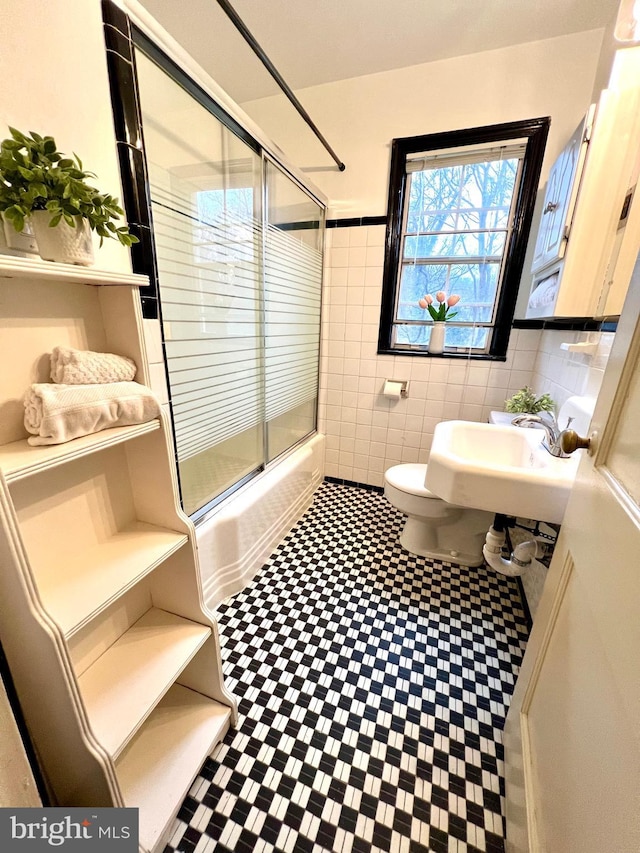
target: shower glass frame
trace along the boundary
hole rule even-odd
[[[289,434],[290,442],[270,440],[264,396],[262,402],[262,459],[217,493],[195,500],[185,479],[185,461],[176,443],[176,458],[178,473],[178,485],[183,506],[194,522],[200,520],[221,501],[296,447],[317,430],[322,263],[324,244],[325,204],[289,170],[286,165],[269,151],[173,60],[135,26],[131,26],[131,66],[133,73],[129,84],[135,96],[135,110],[138,126],[132,131],[131,114],[125,121],[128,140],[135,138],[137,151],[129,153],[126,164],[121,157],[125,189],[125,204],[129,221],[149,223],[140,227],[141,245],[135,246],[132,253],[135,271],[149,274],[152,286],[143,293],[143,314],[147,317],[160,316],[165,354],[169,343],[163,309],[161,277],[163,273],[154,221],[158,214],[152,210],[149,151],[145,145],[141,106],[146,94],[140,90],[136,58],[142,55],[168,77],[177,88],[193,98],[194,102],[216,119],[228,134],[244,143],[261,160],[261,182],[255,195],[256,203],[261,205],[259,229],[260,250],[260,296],[256,299],[257,323],[260,327],[261,342],[259,359],[265,379],[265,332],[269,310],[265,303],[266,259],[265,250],[267,229],[280,226],[283,237],[292,245],[291,239],[304,246],[306,235],[299,236],[302,231],[315,228],[318,265],[316,278],[317,308],[315,327],[312,334],[315,390],[312,401],[306,400],[307,422],[297,420]],[[305,221],[298,230],[295,222],[268,222],[269,200],[265,177],[267,170],[276,169],[281,178],[289,181],[294,189],[315,211],[314,221]],[[126,102],[128,96],[118,75],[110,68],[116,127],[118,123],[117,94]],[[165,367],[169,392],[169,408],[175,432],[177,403],[172,387],[170,366],[165,356]],[[130,216],[131,191],[127,192],[127,176],[134,189],[134,216]],[[118,142],[121,153],[123,141]],[[126,114],[126,104],[122,108]]]

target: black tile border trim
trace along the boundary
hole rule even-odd
[[[321,226],[320,220],[308,220],[306,221],[297,221],[285,223],[271,223],[273,227],[281,231],[319,230]]]
[[[327,229],[332,228],[351,227],[355,227],[375,225],[387,225],[388,220],[386,215],[382,216],[369,216],[338,219],[327,219],[325,225]]]
[[[105,42],[108,50],[115,52],[127,61],[131,61],[130,39],[128,34],[126,35],[119,29],[105,22],[104,24]]]
[[[132,35],[128,15],[111,0],[102,0],[101,6],[112,109],[122,187],[123,203],[130,231],[141,240],[131,248],[132,265],[134,272],[148,275],[150,284],[139,289],[144,319],[157,319],[160,315],[157,282],[157,272],[151,225],[150,202],[148,198],[146,168],[142,151],[142,126],[137,91]]]
[[[325,476],[324,478],[324,482],[355,487],[365,490],[382,494],[384,493],[384,487],[353,481],[347,479]]]
[[[128,40],[130,37],[129,19],[126,13],[118,6],[108,0],[103,0],[102,4],[102,14],[104,23],[120,31]]]
[[[537,329],[567,331],[591,331],[614,332],[617,330],[619,316],[614,316],[598,319],[586,317],[562,318],[530,319],[514,319],[512,327],[516,329]]]

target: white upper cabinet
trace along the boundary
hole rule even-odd
[[[535,273],[564,257],[573,213],[592,128],[595,105],[592,105],[587,114],[578,127],[554,164],[549,176],[531,272]]]
[[[631,48],[617,52],[608,88],[601,93],[590,130],[592,108],[555,163],[550,174],[532,267],[533,279],[526,314],[527,318],[575,318],[616,316],[621,311],[634,261],[640,247],[640,204],[634,203],[635,190],[640,170],[640,48]]]

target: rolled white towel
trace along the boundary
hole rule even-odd
[[[130,358],[110,353],[102,353],[58,346],[54,348],[50,356],[51,370],[51,380],[56,383],[73,385],[84,384],[101,384],[130,381],[134,379],[136,372],[136,365]]]
[[[32,433],[27,442],[32,445],[46,445],[63,443],[78,437],[113,427],[133,425],[146,422],[158,416],[161,405],[150,389],[135,382],[119,382],[107,384],[73,385],[39,383],[33,384],[24,397],[25,414],[24,421],[27,432]]]

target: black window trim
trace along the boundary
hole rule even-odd
[[[430,356],[426,350],[393,348],[391,344],[395,303],[395,294],[399,271],[403,216],[406,190],[406,163],[408,155],[424,151],[467,146],[523,138],[527,139],[522,175],[511,236],[505,255],[505,272],[496,310],[496,317],[488,353],[448,352],[433,357],[458,358],[488,360],[505,360],[529,236],[547,138],[551,120],[549,116],[525,120],[410,137],[392,139],[392,147],[381,312],[377,354]]]

